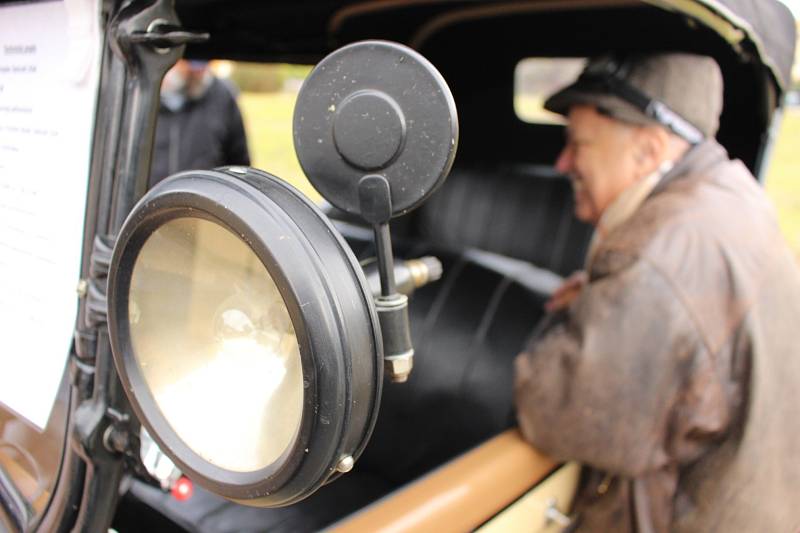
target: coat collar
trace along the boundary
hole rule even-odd
[[[728,155],[725,149],[714,139],[706,139],[705,141],[689,149],[680,160],[677,161],[671,170],[664,175],[652,191],[651,196],[660,192],[670,183],[677,179],[680,179],[689,175],[700,173],[721,162],[728,160]]]

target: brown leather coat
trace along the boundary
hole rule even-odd
[[[577,531],[608,532],[798,532],[800,523],[800,273],[780,234],[772,209],[761,188],[740,162],[730,161],[717,142],[708,141],[686,154],[626,223],[615,229],[600,245],[590,268],[588,283],[563,317],[551,317],[551,324],[516,360],[516,397],[521,430],[536,447],[560,460],[578,460],[586,465],[576,503]]]

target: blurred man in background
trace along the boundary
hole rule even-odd
[[[150,178],[150,187],[175,172],[194,169],[209,169],[224,165],[250,165],[250,159],[245,131],[233,87],[215,77],[208,68],[208,62],[181,60],[167,73],[162,83],[161,97]]]

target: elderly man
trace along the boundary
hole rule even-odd
[[[516,397],[521,431],[533,445],[561,460],[577,460],[586,465],[574,507],[575,531],[619,532],[798,531],[800,523],[800,400],[800,359],[797,348],[800,323],[800,277],[793,258],[782,239],[771,206],[752,175],[741,162],[731,160],[714,138],[722,103],[722,77],[714,60],[682,53],[593,60],[575,83],[550,97],[545,107],[568,116],[567,142],[555,166],[573,180],[576,216],[597,226],[583,274],[572,276],[549,302],[547,323],[516,361]]]

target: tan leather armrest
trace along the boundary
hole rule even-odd
[[[474,529],[514,501],[555,468],[557,463],[533,449],[521,436],[517,430],[509,430],[455,459],[428,475],[397,491],[334,526],[332,530],[338,533],[359,532],[465,531]]]

